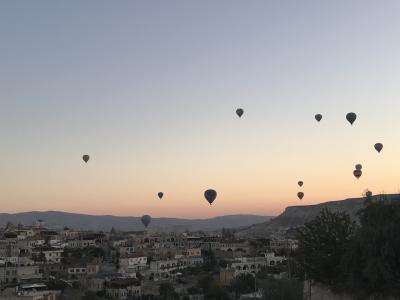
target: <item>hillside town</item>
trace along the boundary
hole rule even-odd
[[[102,232],[75,230],[66,227],[61,230],[48,229],[41,221],[29,226],[9,223],[0,231],[0,282],[1,286],[0,299],[20,300],[95,299],[183,299],[200,300],[205,298],[204,281],[210,280],[231,293],[230,299],[261,298],[262,290],[254,284],[254,290],[249,294],[231,288],[237,278],[247,278],[255,282],[255,274],[262,274],[277,279],[290,277],[290,265],[285,255],[297,247],[296,240],[286,238],[284,233],[279,232],[270,239],[250,239],[236,238],[234,232],[225,228],[216,233],[200,232],[168,233],[151,233],[147,231],[124,232],[113,229],[108,232]],[[172,292],[173,297],[165,296]]]

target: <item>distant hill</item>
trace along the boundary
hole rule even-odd
[[[124,217],[108,215],[90,215],[52,211],[42,212],[35,211],[31,212],[27,212],[11,214],[5,213],[0,213],[0,226],[4,226],[8,222],[16,224],[20,223],[26,225],[30,225],[35,223],[39,220],[43,220],[46,227],[53,228],[62,228],[66,226],[73,229],[96,230],[108,231],[113,227],[118,230],[143,230],[143,226],[139,217]],[[250,215],[229,215],[206,219],[189,219],[167,218],[153,218],[149,229],[167,232],[172,231],[179,232],[187,230],[198,230],[211,231],[223,228],[235,228],[268,221],[272,218],[268,216]]]
[[[326,207],[334,211],[343,211],[347,213],[355,220],[357,220],[357,213],[364,205],[365,198],[352,198],[338,201],[331,201],[314,205],[292,206],[287,207],[283,213],[269,221],[237,230],[236,234],[239,236],[268,236],[276,230],[297,227],[313,219],[318,215],[322,208]],[[377,195],[372,197],[372,201],[400,201],[400,194],[392,194],[390,195]]]

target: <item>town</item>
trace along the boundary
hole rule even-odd
[[[0,280],[1,288],[0,299],[48,300],[65,299],[183,299],[200,300],[205,298],[205,290],[211,282],[222,291],[229,291],[229,298],[243,299],[248,298],[262,298],[262,290],[256,286],[256,274],[260,274],[277,280],[290,277],[290,267],[286,254],[297,247],[297,241],[285,237],[285,232],[279,232],[270,239],[248,239],[236,238],[233,230],[223,229],[218,232],[206,232],[162,233],[143,231],[124,232],[113,229],[108,232],[102,232],[75,230],[66,227],[61,230],[54,230],[45,226],[41,220],[34,225],[28,226],[20,224],[16,225],[9,222],[1,231],[0,250]],[[233,285],[240,279],[251,282],[252,291],[236,289]]]

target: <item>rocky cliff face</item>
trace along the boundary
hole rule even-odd
[[[268,236],[275,231],[299,226],[315,218],[320,212],[322,208],[328,208],[334,211],[343,211],[347,213],[355,220],[357,220],[357,213],[365,204],[366,198],[352,198],[343,200],[326,202],[314,205],[294,206],[287,207],[283,213],[270,221],[259,224],[256,224],[249,227],[238,230],[236,234],[239,236],[251,235],[249,236]],[[392,194],[390,195],[377,195],[372,197],[370,201],[400,201],[400,194]]]

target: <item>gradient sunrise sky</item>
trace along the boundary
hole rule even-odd
[[[198,217],[245,213],[277,215],[288,205],[304,205],[360,196],[367,187],[374,192],[397,192],[400,187],[400,1],[394,1],[137,1],[50,1],[1,1],[0,8],[0,186],[1,212],[52,210],[98,214]],[[218,198],[210,208],[202,193],[209,188],[218,190]],[[363,175],[358,182],[352,175],[355,163],[363,164]],[[358,113],[358,119],[352,127],[345,119],[346,112]],[[378,155],[372,146],[377,142],[385,144],[382,153]],[[244,107],[245,113],[241,120],[235,114],[236,107]],[[86,166],[80,157],[87,152],[91,159]],[[316,112],[324,115],[320,124],[313,119]],[[301,189],[306,196],[300,202],[295,195]],[[159,190],[166,194],[161,201],[156,197]],[[297,180],[305,181],[302,189],[297,186]]]

